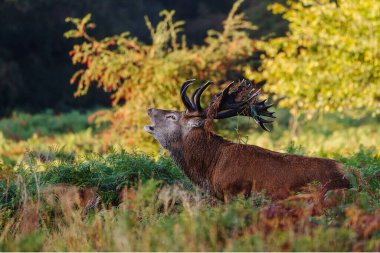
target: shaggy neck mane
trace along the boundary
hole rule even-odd
[[[220,153],[220,149],[225,145],[231,144],[231,142],[227,141],[220,137],[204,129],[200,128],[191,130],[183,140],[172,144],[169,150],[173,159],[184,171],[187,176],[195,183],[199,186],[210,191],[210,185],[213,172],[216,163],[219,159]]]

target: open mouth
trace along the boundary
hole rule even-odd
[[[144,130],[147,132],[152,134],[154,131],[154,125],[146,125],[148,126],[144,126]]]
[[[154,133],[154,129],[155,125],[154,118],[152,117],[152,113],[153,109],[151,108],[150,107],[147,111],[148,116],[149,116],[152,123],[153,123],[152,125],[148,125],[144,126],[144,130],[149,133],[152,134]]]

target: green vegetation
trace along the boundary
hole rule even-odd
[[[186,79],[197,77],[202,81],[213,80],[219,85],[237,77],[245,75],[252,79],[268,81],[264,89],[269,96],[279,100],[281,105],[289,108],[292,116],[291,127],[292,136],[300,124],[299,119],[303,114],[307,119],[315,119],[317,113],[335,112],[359,118],[370,112],[373,116],[379,113],[379,79],[380,68],[378,47],[380,35],[378,21],[380,17],[380,4],[375,0],[357,1],[348,0],[337,2],[315,0],[311,1],[289,1],[287,5],[277,3],[270,6],[274,13],[283,13],[283,17],[289,22],[289,32],[284,36],[267,40],[251,39],[251,33],[258,28],[250,23],[245,15],[238,11],[243,1],[236,1],[225,21],[221,33],[210,29],[204,45],[188,47],[184,35],[180,38],[184,23],[180,21],[174,21],[174,11],[161,11],[162,20],[154,27],[146,16],[146,28],[150,30],[152,43],[148,44],[142,42],[128,32],[98,40],[88,34],[96,25],[90,22],[91,15],[86,15],[83,19],[67,18],[76,28],[65,33],[66,38],[83,38],[83,43],[75,45],[71,53],[73,64],[81,64],[81,69],[74,74],[71,81],[79,86],[75,95],[85,95],[90,87],[96,84],[107,92],[112,92],[111,99],[117,109],[113,115],[106,115],[112,121],[115,128],[119,128],[122,121],[122,131],[132,144],[143,143],[148,146],[152,139],[143,133],[142,126],[146,124],[145,109],[151,107],[178,109],[182,107],[177,95],[179,85]],[[261,65],[258,71],[255,59],[261,49],[262,55]],[[209,94],[221,87],[214,85]]]
[[[7,146],[1,145],[0,154],[3,158],[0,177],[0,249],[5,251],[38,250],[53,251],[57,250],[86,251],[117,250],[144,251],[195,251],[199,250],[216,251],[226,250],[233,251],[278,251],[282,250],[309,251],[339,250],[343,251],[360,250],[375,251],[380,249],[380,236],[378,232],[380,181],[380,152],[375,148],[358,147],[362,143],[372,136],[362,136],[368,131],[372,132],[373,138],[379,138],[377,128],[379,122],[374,118],[357,119],[343,118],[333,114],[327,115],[316,123],[303,125],[303,130],[293,142],[286,127],[290,119],[289,111],[283,109],[278,112],[278,120],[272,134],[252,131],[252,122],[239,120],[239,132],[230,134],[237,138],[236,134],[246,134],[250,142],[259,142],[262,146],[294,153],[308,154],[312,153],[337,159],[346,165],[346,173],[353,186],[350,190],[328,192],[322,202],[320,194],[321,186],[317,184],[311,185],[300,192],[283,201],[272,201],[262,193],[256,193],[248,199],[238,198],[227,204],[221,203],[194,187],[172,161],[163,155],[155,159],[143,153],[126,152],[118,144],[104,149],[100,132],[91,130],[93,126],[70,133],[57,128],[45,136],[33,135],[23,141],[1,135]],[[58,121],[54,125],[70,125],[68,119],[78,120],[70,115],[89,115],[74,112],[58,117],[48,113],[28,117],[37,131],[46,122]],[[0,121],[0,126],[20,124],[20,117]],[[236,122],[230,121],[217,130],[226,134],[227,128],[236,128]],[[356,129],[358,142],[346,145],[349,133],[352,140]],[[25,133],[20,127],[16,134],[22,136],[31,131],[25,123]],[[11,153],[14,148],[19,148],[19,153]],[[115,141],[119,135],[108,137]]]
[[[43,136],[50,136],[73,132],[73,133],[92,127],[88,122],[88,118],[91,112],[82,113],[75,111],[59,115],[54,115],[52,111],[49,110],[44,113],[33,115],[25,113],[13,113],[11,117],[0,121],[0,132],[7,138],[15,140],[24,140],[29,139],[32,135]]]
[[[298,110],[295,115],[301,110],[310,112],[321,111],[327,112],[336,111],[353,115],[357,114],[359,110],[363,112],[380,113],[380,46],[380,2],[376,0],[341,0],[337,1],[321,0],[308,0],[294,1],[290,0],[287,5],[275,4],[271,8],[274,13],[281,13],[289,23],[289,32],[284,36],[257,43],[259,49],[264,51],[260,73],[246,73],[252,78],[262,78],[267,80],[268,91],[286,99],[282,100],[282,105]]]
[[[378,197],[380,193],[378,172],[380,168],[380,157],[372,151],[362,150],[353,156],[339,158],[343,163],[350,166],[346,173],[354,187],[349,190],[329,192],[321,202],[319,191],[321,186],[312,185],[300,193],[282,201],[272,201],[259,192],[248,199],[238,198],[227,204],[223,204],[191,187],[178,168],[165,158],[154,161],[145,155],[122,152],[113,152],[103,156],[95,155],[84,157],[67,156],[57,153],[52,153],[51,159],[44,160],[31,154],[18,167],[17,171],[2,169],[0,212],[0,249],[4,251],[111,251],[251,251],[279,251],[284,250],[307,251],[349,251],[353,250],[374,251],[380,249],[380,236],[377,222],[380,203]]]
[[[213,30],[208,31],[208,35],[205,39],[205,45],[199,46],[188,46],[184,35],[180,37],[185,22],[173,20],[175,12],[163,10],[160,14],[162,20],[154,27],[148,17],[145,17],[147,28],[150,32],[152,43],[147,45],[134,37],[128,32],[98,40],[89,35],[89,30],[94,28],[95,24],[90,22],[91,14],[86,15],[83,19],[73,18],[66,19],[75,25],[75,29],[70,30],[65,33],[66,38],[84,38],[84,43],[75,46],[70,53],[74,64],[80,64],[81,68],[73,76],[70,82],[78,84],[76,95],[84,95],[92,85],[96,84],[107,92],[112,92],[111,98],[114,106],[119,109],[114,113],[113,123],[116,128],[120,128],[120,122],[122,122],[126,138],[130,137],[130,142],[135,143],[151,141],[142,131],[142,127],[146,124],[145,109],[151,107],[158,107],[178,109],[182,106],[178,97],[172,95],[178,93],[179,84],[190,78],[198,77],[202,80],[222,80],[230,73],[242,73],[245,65],[254,52],[253,43],[249,36],[249,31],[256,29],[246,18],[243,13],[238,13],[238,9],[242,2],[241,0],[235,3],[223,24],[223,30],[220,32]]]
[[[176,19],[175,11],[161,11],[159,17],[150,12],[143,19],[143,0],[131,8],[120,2],[115,10],[115,2],[92,0],[75,5],[71,16],[80,16],[85,18],[65,18],[73,28],[64,34],[70,40],[62,39],[63,29],[59,30],[60,41],[75,41],[70,54],[77,71],[70,81],[77,87],[76,96],[88,94],[95,85],[109,95],[113,108],[89,112],[68,111],[65,100],[57,102],[66,113],[57,113],[50,110],[36,114],[13,112],[9,118],[0,119],[0,251],[380,251],[380,162],[379,73],[380,3],[374,0],[322,0],[280,1],[264,0],[259,3],[236,1],[218,31],[210,29],[200,45],[189,44],[202,38],[185,38],[185,23]],[[253,144],[276,151],[332,158],[341,162],[353,188],[330,191],[321,196],[323,186],[315,182],[284,200],[271,200],[262,191],[246,199],[240,196],[227,203],[222,203],[195,187],[151,137],[142,130],[149,121],[146,108],[182,109],[178,86],[187,78],[216,81],[204,98],[220,89],[227,81],[245,77],[268,82],[262,87],[264,96],[278,104],[272,132],[262,132],[252,120],[238,117],[215,122],[215,131],[227,139],[243,143]],[[47,88],[52,79],[65,80],[49,68],[54,60],[41,65],[38,57],[20,47],[13,53],[3,49],[3,43],[19,44],[6,39],[0,42],[0,79],[6,81],[0,88],[0,114],[5,112],[23,97],[45,104],[57,97]],[[92,6],[92,11],[103,10],[107,20],[129,14],[136,26],[128,32],[120,33],[121,26],[110,31],[114,36],[101,32],[102,21],[96,30],[90,14],[85,16],[80,6]],[[26,13],[24,18],[44,7],[50,11],[48,17],[62,6],[56,0],[24,1],[17,0],[0,3],[0,13]],[[39,67],[46,71],[28,85],[24,82]],[[268,3],[274,3],[269,9],[282,17],[261,18]],[[18,27],[6,18],[0,22],[7,31]],[[47,45],[43,52],[50,57],[57,52]],[[162,10],[165,4],[154,3],[150,11]],[[43,27],[45,37],[56,26],[49,22],[52,26]],[[207,13],[206,6],[194,1],[201,13]],[[25,34],[33,37],[25,18]],[[62,73],[71,72],[57,63]],[[215,13],[212,18],[219,22],[222,18]],[[247,8],[248,17],[238,9]],[[194,34],[194,24],[186,27]],[[289,24],[289,32],[283,32]]]
[[[89,122],[90,116],[92,112],[81,113],[77,111],[72,111],[68,113],[56,115],[52,113],[53,112],[49,110],[43,113],[33,115],[25,113],[14,113],[11,117],[0,120],[0,158],[9,163],[15,165],[17,160],[21,160],[25,153],[31,150],[41,152],[48,152],[51,148],[55,149],[65,147],[67,150],[84,153],[96,150],[101,151],[100,143],[97,144],[98,148],[96,149],[94,144],[96,143],[95,135],[108,125],[105,123],[97,124]]]
[[[309,120],[306,114],[300,114],[298,120],[298,128],[295,130],[291,127],[293,119],[289,110],[280,107],[275,109],[277,117],[273,125],[271,132],[266,132],[257,127],[254,121],[243,117],[230,119],[224,122],[218,122],[215,129],[223,136],[232,140],[264,147],[268,149],[286,151],[288,146],[300,147],[304,150],[303,154],[326,157],[332,157],[336,154],[349,155],[359,151],[360,145],[366,148],[375,147],[377,151],[380,151],[379,145],[380,141],[379,126],[380,122],[379,118],[371,117],[370,115],[360,118],[354,118],[338,113],[325,113],[316,118]]]
[[[7,178],[8,180],[1,181],[0,188],[2,193],[0,204],[10,209],[16,209],[23,195],[17,193],[14,180],[9,185],[9,179],[14,178],[18,175],[23,177],[22,182],[25,186],[29,195],[35,195],[39,194],[39,189],[62,184],[71,185],[75,185],[79,187],[97,187],[97,193],[102,197],[102,203],[106,205],[119,203],[118,194],[124,187],[131,187],[139,183],[144,183],[151,179],[159,181],[167,185],[178,184],[182,183],[189,188],[189,182],[186,181],[180,170],[178,170],[168,158],[161,158],[155,161],[143,154],[130,154],[123,151],[109,153],[105,156],[101,156],[96,154],[89,154],[83,157],[77,156],[73,153],[66,153],[61,150],[51,151],[46,153],[31,152],[27,153],[21,163],[17,165],[17,170],[14,171],[3,168],[3,179]]]
[[[148,0],[130,1],[108,0],[37,0],[8,0],[0,2],[0,38],[0,81],[0,116],[9,115],[15,110],[21,110],[32,113],[41,112],[47,108],[51,108],[57,111],[66,111],[77,107],[91,109],[95,106],[110,106],[109,98],[99,90],[93,89],[88,96],[76,99],[72,96],[76,88],[67,86],[70,77],[77,69],[68,59],[67,53],[76,41],[63,39],[62,34],[71,27],[65,21],[65,17],[82,17],[87,13],[93,13],[93,19],[99,26],[91,35],[98,38],[120,33],[127,30],[144,42],[150,42],[150,34],[145,24],[144,15],[151,17],[154,24],[158,21],[158,13],[164,9],[178,10],[176,16],[179,20],[185,20],[189,45],[196,43],[201,44],[208,29],[220,29],[220,23],[225,17],[234,2],[227,0],[213,0],[205,2],[200,0],[184,1]],[[256,10],[255,6],[257,1],[253,1],[252,8]],[[266,0],[268,4],[274,0]],[[266,11],[264,6],[261,10]]]
[[[14,165],[23,159],[25,152],[34,151],[42,154],[46,154],[57,149],[69,153],[73,152],[78,155],[84,155],[95,152],[103,154],[111,150],[121,150],[145,152],[156,157],[160,149],[157,142],[151,139],[143,143],[130,142],[128,138],[119,138],[124,134],[116,131],[109,131],[106,121],[99,124],[92,123],[97,114],[72,112],[56,116],[49,112],[33,115],[18,113],[9,118],[0,120],[0,158],[6,162]],[[276,108],[276,114],[277,118],[270,133],[265,132],[256,126],[253,120],[242,118],[229,119],[224,122],[216,122],[216,131],[225,138],[239,142],[258,145],[266,148],[285,152],[289,146],[302,147],[307,155],[313,155],[327,157],[332,157],[336,154],[349,155],[359,151],[360,146],[366,148],[375,147],[379,153],[380,134],[378,130],[379,119],[368,116],[358,119],[343,116],[338,113],[327,114],[315,121],[309,121],[300,116],[301,127],[295,134],[289,127],[291,116],[288,110],[283,108]],[[27,119],[26,121],[20,119]]]

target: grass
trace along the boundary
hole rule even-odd
[[[66,114],[56,115],[49,111],[40,114],[30,115],[16,112],[11,118],[0,120],[0,158],[6,163],[10,163],[14,166],[23,159],[24,154],[29,151],[48,152],[49,148],[60,149],[82,155],[89,153],[106,153],[110,150],[121,150],[146,152],[158,158],[159,147],[157,142],[148,135],[145,141],[133,144],[129,143],[123,136],[123,132],[110,131],[105,133],[101,131],[106,127],[106,122],[99,126],[87,123],[90,113],[81,113],[74,111]],[[295,148],[304,154],[325,157],[332,157],[338,154],[348,156],[359,151],[361,145],[366,148],[375,147],[377,152],[380,152],[380,133],[378,129],[380,119],[367,116],[357,119],[342,116],[338,114],[329,114],[318,120],[305,121],[295,136],[289,128],[290,114],[286,109],[277,108],[276,113],[277,118],[271,132],[264,132],[251,120],[241,118],[226,120],[223,124],[216,124],[216,132],[228,139],[253,144],[273,150],[287,152],[289,148]],[[149,120],[147,116],[146,120],[148,125]]]
[[[2,193],[7,193],[7,200],[2,194],[0,218],[0,249],[6,251],[209,251],[352,251],[356,250],[375,251],[380,248],[380,234],[378,229],[379,209],[379,177],[373,177],[380,169],[380,158],[371,151],[363,150],[353,156],[340,158],[342,162],[350,167],[353,176],[350,180],[359,182],[350,190],[329,192],[322,203],[319,195],[320,185],[311,185],[301,193],[281,201],[272,201],[260,193],[254,194],[250,199],[238,198],[227,204],[222,203],[192,187],[177,167],[169,159],[161,158],[156,161],[145,155],[123,152],[114,152],[104,156],[85,157],[59,161],[53,160],[43,162],[44,170],[38,172],[39,161],[34,161],[21,165],[16,172],[8,172],[8,177],[1,180]],[[83,191],[87,189],[97,189],[91,197],[100,200],[88,209],[88,203],[80,203],[84,200]]]
[[[260,146],[273,150],[286,151],[291,146],[300,149],[299,151],[310,155],[326,157],[331,157],[337,154],[348,156],[359,151],[361,145],[366,148],[374,147],[380,153],[380,130],[379,132],[380,117],[376,118],[365,115],[359,118],[353,118],[337,113],[326,114],[316,119],[305,120],[305,117],[301,114],[299,126],[294,132],[290,126],[291,117],[288,111],[282,108],[276,108],[276,119],[273,125],[271,132],[266,132],[260,129],[251,119],[241,117],[237,120],[233,118],[225,121],[221,124],[217,125],[217,129],[220,134],[236,141],[241,141]]]
[[[40,136],[50,136],[68,133],[73,133],[81,131],[90,127],[94,128],[94,125],[88,123],[88,117],[91,112],[81,113],[77,111],[72,111],[65,114],[55,114],[50,110],[46,110],[46,112],[33,115],[20,112],[14,112],[10,118],[0,120],[0,130],[5,138],[12,139],[16,141],[30,139],[33,135]]]
[[[4,132],[0,144],[0,194],[0,251],[7,251],[380,251],[380,154],[378,148],[355,143],[341,153],[334,149],[309,149],[320,136],[333,143],[337,133],[344,135],[349,128],[356,128],[359,133],[370,128],[376,139],[379,133],[374,130],[378,119],[351,121],[330,115],[318,124],[331,126],[331,133],[312,125],[305,125],[301,134],[295,139],[288,138],[286,114],[272,134],[277,138],[264,134],[243,132],[260,143],[265,140],[268,145],[282,145],[281,149],[291,153],[304,154],[316,153],[339,160],[345,165],[347,175],[353,186],[350,190],[329,191],[321,200],[320,192],[321,186],[313,183],[300,192],[282,201],[273,201],[262,193],[255,193],[248,199],[238,197],[225,205],[194,187],[172,161],[164,155],[147,154],[139,151],[125,150],[119,147],[104,147],[96,129],[87,124],[76,130],[53,130],[45,135],[32,135],[17,140]],[[24,137],[23,128],[15,127],[17,134]],[[0,126],[19,123],[6,119],[9,123],[0,122]],[[301,141],[309,135],[316,137]],[[56,118],[53,114],[41,116]],[[244,130],[244,124],[240,124],[240,131]],[[40,127],[37,123],[34,128]]]

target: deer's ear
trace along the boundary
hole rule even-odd
[[[188,120],[187,125],[188,127],[193,128],[200,127],[204,125],[205,120],[202,118],[192,118]]]

